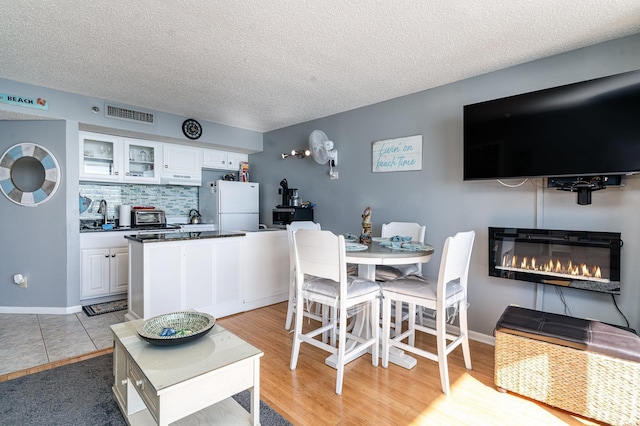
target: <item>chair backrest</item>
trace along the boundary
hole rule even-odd
[[[298,282],[302,282],[302,277],[306,274],[322,278],[327,278],[340,283],[346,282],[346,256],[344,236],[338,236],[329,231],[300,229],[293,234],[296,271]]]
[[[412,240],[420,243],[424,243],[426,230],[426,226],[419,225],[418,223],[404,222],[390,222],[382,225],[381,236],[386,238],[396,236],[411,236]]]
[[[297,230],[301,229],[316,230],[320,230],[321,228],[320,224],[312,221],[294,221],[286,226],[288,237],[289,248],[290,266],[290,271],[293,273],[295,266],[295,262],[293,246],[293,235]],[[292,280],[296,278],[292,276]]]
[[[422,243],[424,244],[426,230],[426,226],[413,222],[392,222],[382,225],[381,233],[381,237],[386,238],[397,236],[411,236],[412,241]],[[422,274],[422,263],[416,263],[409,268],[408,266],[398,267],[396,268],[401,270],[403,274],[412,273]]]
[[[440,301],[444,301],[446,293],[446,285],[454,281],[458,281],[466,293],[471,255],[475,236],[475,231],[469,231],[458,233],[452,237],[447,238],[444,245],[438,278],[437,299]]]

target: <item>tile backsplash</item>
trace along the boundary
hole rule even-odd
[[[144,206],[152,206],[165,211],[166,216],[187,216],[190,209],[198,208],[198,195],[199,187],[195,186],[155,185],[128,184],[114,185],[107,185],[80,183],[80,195],[90,198],[92,202],[86,212],[80,214],[80,219],[101,219],[102,215],[97,213],[99,206],[100,200],[104,199],[107,203],[108,218],[119,219],[119,205]]]

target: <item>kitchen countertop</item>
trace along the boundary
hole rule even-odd
[[[125,238],[129,240],[141,243],[149,243],[166,242],[188,240],[208,239],[219,238],[237,237],[246,236],[245,232],[223,231],[204,231],[200,232],[181,232],[159,233],[153,233],[133,235],[126,235]]]
[[[181,229],[179,225],[170,225],[159,227],[148,226],[132,227],[118,227],[114,226],[108,229],[104,229],[100,226],[81,224],[80,227],[80,233],[108,232],[130,232],[153,231],[173,231]]]

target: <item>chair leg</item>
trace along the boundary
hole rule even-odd
[[[335,312],[336,312],[335,308],[325,305],[317,304],[320,308],[321,315],[322,321],[322,325],[325,326],[333,321],[335,325]],[[329,331],[322,333],[322,342],[330,345],[336,347],[336,332],[335,327]]]
[[[372,365],[377,368],[379,361],[379,346],[380,348],[379,341],[380,343],[379,336],[380,338],[379,332],[380,328],[379,324],[380,314],[380,306],[379,301],[376,297],[376,299],[370,303],[371,315],[371,326],[373,342],[372,349]]]
[[[447,359],[446,348],[446,334],[444,318],[444,312],[438,312],[436,319],[436,336],[438,360],[442,390],[445,395],[449,395],[450,392]]]
[[[465,363],[465,367],[469,370],[473,369],[472,368],[468,335],[467,316],[467,307],[466,301],[461,301],[459,308],[459,325],[460,333],[464,335],[462,343],[463,355]]]
[[[388,368],[390,346],[390,342],[391,336],[390,337],[391,309],[391,300],[389,296],[384,296],[382,306],[382,335],[380,340],[382,341],[382,368]]]
[[[292,347],[292,351],[290,363],[290,369],[295,371],[296,367],[300,349],[301,341],[299,337],[302,333],[303,321],[303,302],[300,298],[300,300],[296,300],[295,318],[294,331],[294,337]]]
[[[345,366],[345,361],[347,325],[347,313],[346,309],[340,309],[339,312],[338,328],[339,326],[338,339],[337,362],[336,393],[338,396],[342,394],[343,381]]]
[[[395,306],[395,320],[394,337],[400,335],[402,331],[403,313],[403,302],[399,301],[396,301]]]
[[[290,285],[289,293],[287,313],[285,327],[286,330],[291,330],[292,322],[294,314],[296,302],[295,291],[295,287]]]
[[[408,344],[411,346],[415,346],[415,335],[416,313],[416,305],[410,302],[408,305],[408,328],[411,332],[408,339]]]

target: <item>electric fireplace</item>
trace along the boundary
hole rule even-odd
[[[620,294],[620,254],[622,243],[620,233],[539,229],[505,228],[489,227],[489,275],[503,278],[568,287],[612,294]]]

